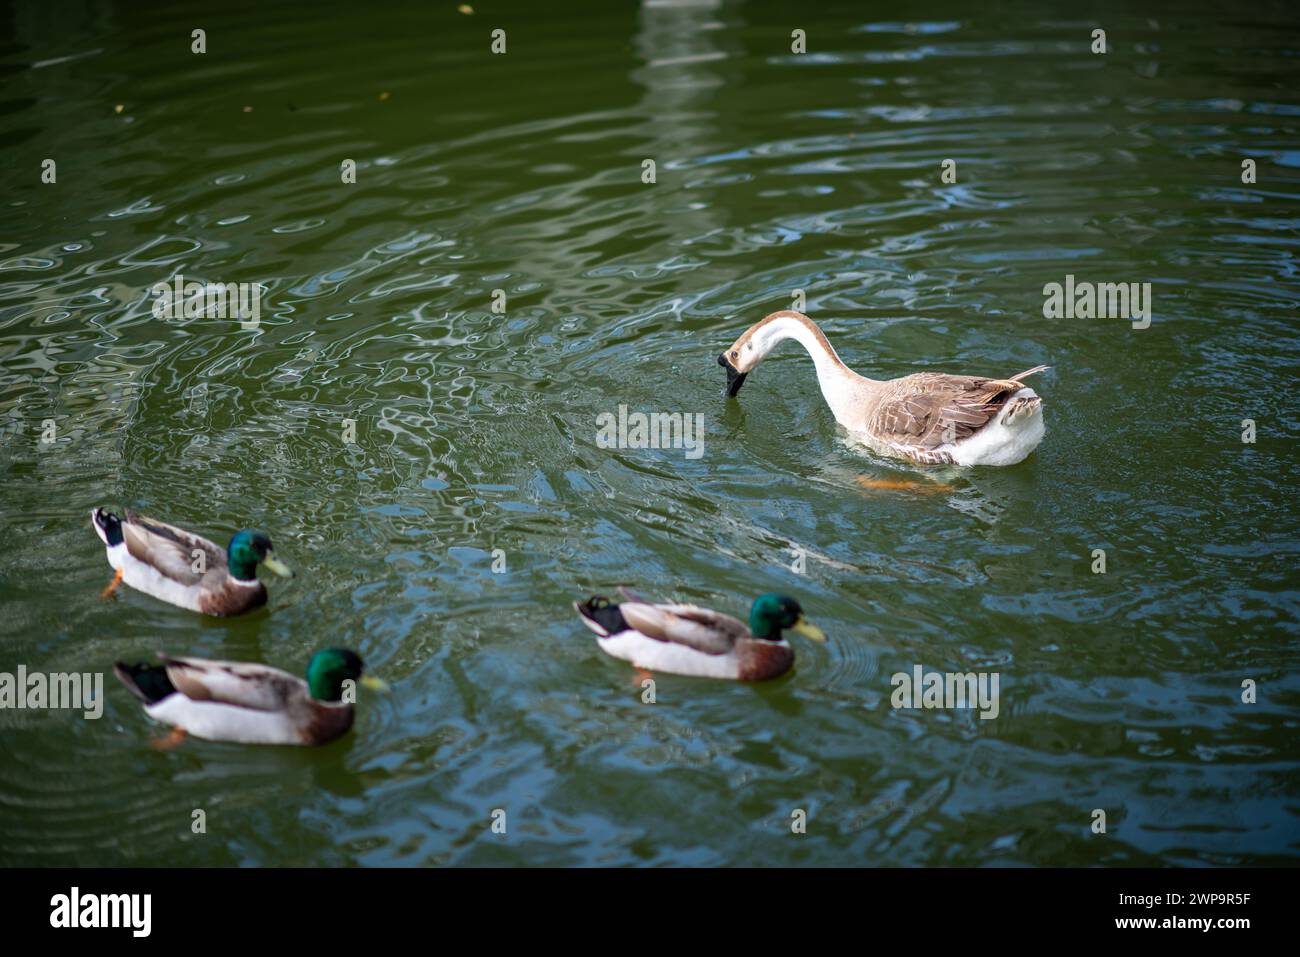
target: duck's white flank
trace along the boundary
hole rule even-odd
[[[115,569],[121,570],[123,582],[132,588],[172,604],[195,611],[200,611],[199,602],[200,592],[162,574],[154,568],[131,555],[126,543],[113,546],[106,546],[108,562]]]
[[[626,630],[607,637],[598,636],[598,642],[602,650],[613,657],[627,661],[646,670],[706,677],[737,679],[739,672],[739,661],[734,651],[721,655],[710,655],[684,645],[649,638],[631,630]]]
[[[147,705],[144,709],[149,716],[164,723],[184,729],[188,734],[208,740],[255,744],[274,744],[295,745],[304,744],[302,735],[288,712],[260,711],[213,701],[195,701],[178,692],[169,695],[153,705]]]

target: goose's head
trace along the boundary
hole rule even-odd
[[[754,334],[756,327],[751,327],[730,347],[718,356],[717,363],[726,370],[727,376],[726,397],[731,398],[737,395],[744,383],[747,376],[762,360],[766,354],[767,349],[762,349]]]
[[[727,383],[725,391],[725,395],[729,398],[735,397],[743,385],[748,372],[739,372],[732,363],[731,356],[739,356],[739,351],[734,348],[719,355],[717,360],[719,365],[725,369],[727,374]]]
[[[750,327],[726,350],[718,356],[717,363],[727,371],[726,397],[732,398],[738,394],[748,374],[761,362],[777,343],[789,336],[789,326],[798,321],[809,322],[802,314],[787,310],[783,310],[770,314]]]

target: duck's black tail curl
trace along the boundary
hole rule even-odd
[[[97,533],[107,546],[113,547],[122,543],[123,537],[120,518],[105,508],[97,508],[92,511],[92,523]]]
[[[150,665],[143,663],[132,665],[117,661],[114,666],[114,672],[123,685],[145,704],[154,704],[177,691],[168,678],[165,666]]]
[[[625,631],[629,628],[620,611],[617,603],[613,603],[603,596],[594,596],[585,602],[575,602],[575,608],[596,634],[606,636]]]

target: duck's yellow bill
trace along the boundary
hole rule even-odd
[[[824,642],[826,637],[822,630],[805,619],[801,616],[792,626],[791,630],[809,639],[820,642]]]
[[[388,692],[390,689],[389,685],[381,679],[370,675],[362,675],[359,682],[368,689],[380,692]]]
[[[282,577],[290,578],[294,577],[293,571],[286,565],[275,557],[269,550],[266,555],[262,560],[262,564],[271,571]]]

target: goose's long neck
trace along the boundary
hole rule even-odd
[[[755,332],[755,348],[764,355],[781,341],[792,339],[800,343],[814,360],[819,385],[825,400],[838,421],[847,428],[860,430],[865,416],[867,401],[877,383],[850,370],[838,356],[821,330],[806,316],[798,312],[790,311],[778,314]]]

